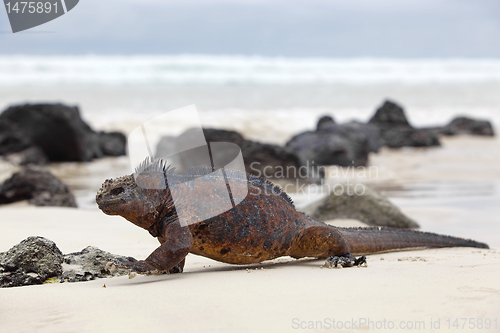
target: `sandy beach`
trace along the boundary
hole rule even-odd
[[[500,332],[500,10],[499,0],[458,1],[384,0],[357,1],[299,0],[80,1],[76,0],[23,2],[8,0],[0,15],[0,333],[199,332]],[[134,259],[145,260],[160,244],[154,234],[166,243],[145,263],[134,263],[133,270],[151,271],[182,270],[178,264],[188,250],[227,262],[253,262],[281,254],[330,256],[329,266],[356,266],[328,269],[322,259],[282,257],[256,264],[231,265],[188,253],[182,274],[139,275],[120,268]],[[271,181],[287,195],[263,180],[248,178],[252,189],[245,193],[238,171],[242,169]],[[293,207],[331,225],[341,227],[374,227],[367,230],[333,230],[293,211]],[[423,244],[434,246],[462,244],[479,248],[418,248]],[[379,230],[379,226],[396,226],[425,232]],[[366,252],[402,247],[409,250],[371,254]],[[189,223],[191,235],[170,222]],[[103,214],[120,214],[149,229],[143,230],[122,217]],[[175,175],[196,165],[213,174],[198,170]]]
[[[380,331],[389,331],[391,326],[403,331],[411,331],[419,327],[429,332],[456,331],[454,324],[463,325],[463,318],[468,318],[463,331],[499,331],[496,325],[500,308],[500,254],[497,248],[482,250],[466,248],[453,248],[368,255],[368,268],[324,269],[322,260],[298,260],[283,258],[257,265],[232,266],[194,255],[188,256],[184,273],[176,275],[124,277],[76,283],[61,283],[2,289],[0,293],[0,321],[3,332],[132,332],[136,331],[159,332],[171,331],[242,332],[321,331],[334,329],[338,331],[365,331],[369,328]],[[2,208],[0,251],[5,251],[29,235],[40,235],[55,241],[63,253],[81,250],[86,245],[93,245],[110,252],[144,258],[159,244],[149,234],[118,217],[109,217],[97,211],[57,208],[33,208],[19,204]],[[489,329],[468,329],[480,323],[490,322]],[[344,226],[353,221],[340,221]]]
[[[424,330],[429,332],[466,331],[497,332],[500,309],[500,262],[497,206],[493,203],[498,197],[495,186],[500,178],[491,153],[498,147],[498,140],[463,138],[444,139],[443,148],[433,149],[383,150],[372,157],[372,165],[378,167],[381,173],[371,179],[357,179],[380,189],[408,215],[420,223],[423,230],[486,241],[493,247],[489,250],[466,248],[434,249],[368,255],[368,268],[324,269],[322,260],[298,260],[283,258],[257,265],[237,266],[225,264],[194,255],[188,255],[184,273],[176,275],[121,277],[74,283],[57,283],[0,289],[0,327],[7,332],[88,332],[103,331],[120,332],[145,331],[150,332],[179,331],[234,332],[331,331],[407,331]],[[106,216],[93,205],[92,188],[108,173],[124,172],[128,163],[121,159],[82,164],[50,165],[51,170],[67,182],[85,204],[83,208],[44,208],[29,206],[25,201],[0,207],[0,253],[30,236],[43,236],[55,242],[63,253],[76,252],[91,244],[111,253],[145,259],[159,244],[147,232],[118,217]],[[335,220],[328,222],[340,226],[364,226],[361,222],[353,220]],[[292,194],[300,209],[315,196]],[[476,154],[476,163],[467,163],[468,156],[483,147],[482,154]],[[454,157],[455,172],[446,172],[450,156]],[[493,185],[493,192],[484,191],[484,183]],[[468,175],[467,183],[462,181],[461,175]],[[330,181],[345,181],[349,177]]]
[[[490,244],[491,250],[466,248],[432,249],[369,255],[367,268],[324,269],[322,260],[298,260],[283,258],[257,265],[233,266],[188,254],[184,273],[176,275],[121,277],[74,283],[58,283],[0,289],[0,332],[199,332],[367,331],[500,332],[500,259],[500,168],[498,135],[490,138],[462,136],[441,138],[442,147],[389,149],[385,147],[370,155],[368,168],[374,172],[362,177],[347,168],[329,167],[341,173],[327,178],[328,185],[350,181],[371,186],[384,194],[409,217],[420,224],[421,230],[476,240]],[[73,83],[50,86],[5,86],[0,92],[0,105],[3,109],[15,103],[60,101],[81,107],[82,117],[96,130],[119,130],[126,134],[154,115],[196,102],[203,126],[234,130],[251,140],[283,145],[295,134],[314,129],[320,115],[331,115],[339,123],[355,120],[366,122],[386,96],[402,102],[408,119],[416,127],[443,125],[459,114],[491,120],[497,132],[500,119],[497,81],[455,83],[453,75],[448,75],[444,83],[435,83],[432,76],[423,83],[402,84],[385,81],[383,73],[381,80],[371,84],[317,83],[307,85],[291,80],[289,85],[260,83],[185,85],[147,83],[143,86],[128,86],[126,81],[107,87]],[[79,208],[37,208],[21,202],[0,207],[0,253],[30,236],[42,236],[55,242],[64,254],[79,251],[90,245],[115,254],[144,259],[158,246],[157,239],[122,218],[104,215],[95,205],[95,193],[105,179],[130,173],[129,157],[105,158],[86,163],[50,163],[46,168],[66,184],[74,194]],[[305,192],[289,192],[299,210],[325,195],[306,188]],[[170,123],[157,123],[155,135],[181,133],[185,124],[180,119]],[[4,181],[17,169],[3,160],[0,164],[0,181]],[[363,226],[354,220],[336,220],[329,223],[344,226]]]

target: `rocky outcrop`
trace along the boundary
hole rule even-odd
[[[401,127],[389,128],[380,132],[384,134],[382,134],[382,141],[384,145],[390,148],[413,147],[425,147],[440,146],[440,142],[438,137],[435,133],[428,131],[424,129],[419,129]]]
[[[62,274],[63,255],[55,243],[42,237],[29,237],[13,247],[6,252],[0,255],[0,287],[12,287],[28,285],[41,284],[45,281],[50,278],[56,277]]]
[[[334,188],[332,193],[325,198],[318,201],[301,210],[312,217],[322,221],[337,219],[355,219],[365,223],[371,226],[382,226],[402,228],[419,228],[418,224],[414,221],[406,216],[394,205],[385,197],[376,191],[365,185],[359,184],[340,184]]]
[[[128,275],[129,271],[125,269],[118,269],[111,271],[106,268],[108,263],[117,260],[131,261],[136,260],[130,257],[115,255],[92,246],[88,246],[79,252],[63,255],[55,243],[45,238],[37,236],[38,237],[29,237],[13,247],[4,253],[0,253],[0,287],[13,287],[40,284],[50,282],[77,282],[124,275]]]
[[[98,133],[99,145],[102,151],[103,155],[110,156],[119,156],[126,155],[126,145],[127,141],[126,137],[123,133],[119,132],[104,132],[102,131]]]
[[[30,147],[38,147],[51,162],[68,161],[87,161],[107,155],[125,154],[125,143],[124,136],[113,133],[96,133],[81,119],[78,107],[71,107],[61,104],[27,104],[10,107],[0,114],[0,155],[19,152]]]
[[[378,144],[374,143],[374,147],[370,147],[369,136],[365,133],[366,128],[362,129],[362,125],[358,125],[354,123],[343,125],[336,124],[332,118],[328,116],[324,116],[319,120],[315,131],[307,131],[294,136],[287,142],[286,147],[295,152],[300,158],[302,165],[310,164],[323,165],[356,166],[365,166],[368,162],[368,153],[373,149],[378,150]]]
[[[492,125],[489,121],[482,120],[478,120],[466,117],[456,117],[447,125],[440,130],[439,133],[445,135],[458,135],[465,134],[469,135],[490,136],[494,136],[494,131]]]
[[[22,132],[19,128],[17,124],[1,114],[0,115],[0,155],[6,155],[6,154],[19,152],[26,149],[30,147],[31,143],[27,137],[23,136]]]
[[[381,147],[380,132],[379,128],[376,126],[353,121],[353,122],[342,124],[342,127],[352,132],[362,133],[367,140],[370,152],[378,152],[379,148]]]
[[[203,128],[203,132],[205,136],[206,142],[230,142],[239,145],[241,145],[245,140],[242,135],[234,131],[219,129],[207,128]]]
[[[368,157],[368,144],[365,145],[366,149],[359,151],[355,142],[351,141],[343,135],[332,133],[325,131],[310,131],[295,135],[285,146],[295,152],[300,158],[302,165],[328,165],[351,166],[359,166],[366,165]]]
[[[106,268],[106,265],[113,260],[129,260],[133,258],[116,255],[110,253],[93,246],[89,246],[78,252],[64,255],[63,266],[64,270],[59,278],[61,282],[76,282],[93,280],[97,278],[106,278],[112,276],[128,275],[129,270],[125,269],[117,269],[112,272]]]
[[[319,118],[316,129],[317,131],[322,130],[328,130],[331,126],[337,124],[331,116],[326,116],[326,115]]]
[[[401,127],[405,127],[410,128],[412,127],[409,123],[402,107],[393,102],[386,100],[382,106],[377,109],[374,115],[368,122],[370,124],[376,125],[382,128]]]
[[[268,178],[289,178],[286,172],[287,168],[299,168],[300,164],[298,156],[292,151],[277,145],[262,143],[245,139],[238,132],[219,129],[211,129],[205,128],[203,132],[206,142],[226,142],[233,143],[240,147],[244,163],[246,172]],[[195,130],[189,130],[177,137],[172,137],[166,136],[161,139],[156,149],[155,157],[165,157],[180,149],[177,148],[183,143],[190,140],[190,135],[196,135]],[[172,161],[173,164],[178,163],[180,159],[185,168],[192,167],[185,159],[183,153],[178,156],[173,156],[166,159]],[[204,165],[204,162],[196,159],[203,155],[196,153],[188,156],[193,160],[191,164],[196,165]],[[212,149],[212,155],[218,153]]]
[[[403,108],[396,104],[390,101],[385,101],[383,105],[379,107],[374,115],[370,120],[368,124],[378,127],[380,137],[381,145],[391,147],[389,148],[412,147],[420,147],[439,146],[440,144],[438,136],[434,132],[423,129],[417,129],[411,126],[406,117]]]
[[[29,200],[29,203],[38,206],[49,206],[76,207],[75,199],[65,184],[49,172],[39,167],[30,166],[14,174],[0,186],[0,204],[4,204],[24,200]]]
[[[8,161],[14,165],[20,166],[33,165],[37,165],[42,166],[48,163],[48,159],[41,149],[35,146],[30,147],[18,152],[10,153],[3,156],[4,159]]]
[[[230,142],[238,145],[241,149],[242,155],[245,165],[246,172],[268,178],[280,178],[280,173],[286,178],[290,178],[282,171],[288,168],[300,168],[298,156],[290,150],[277,145],[258,142],[244,139],[238,132],[216,129],[203,129],[207,142]]]

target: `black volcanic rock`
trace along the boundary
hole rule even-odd
[[[334,120],[331,116],[322,116],[318,121],[316,130],[320,130],[327,129],[332,125],[336,124]]]
[[[430,131],[423,129],[419,129],[400,127],[396,127],[394,128],[386,129],[383,133],[383,141],[386,146],[390,148],[413,147],[425,147],[440,146],[440,142],[437,135]]]
[[[307,131],[294,136],[287,142],[286,147],[292,150],[300,157],[302,165],[313,165],[311,164],[322,165],[357,166],[365,166],[368,162],[368,155],[371,150],[378,150],[377,135],[377,129],[374,127],[370,130],[368,125],[352,123],[339,125],[329,116],[324,116],[318,120],[316,131]],[[373,147],[370,146],[370,138],[368,134],[371,131]]]
[[[125,153],[123,141],[124,136],[113,133],[96,133],[81,119],[78,107],[71,107],[61,104],[27,104],[10,107],[0,114],[0,155],[18,152],[31,147],[38,147],[51,162],[67,161],[90,161],[95,158],[99,158],[107,154],[114,156]]]
[[[427,129],[418,129],[411,126],[406,117],[402,107],[390,101],[385,101],[383,105],[377,109],[376,113],[370,120],[368,124],[379,127],[380,143],[381,145],[393,148],[398,148],[407,146],[412,147],[419,147],[440,146],[439,138],[435,132]]]
[[[16,153],[26,149],[30,147],[31,143],[28,137],[24,136],[22,132],[17,125],[17,124],[10,120],[0,114],[0,155],[3,155],[11,153]]]
[[[278,145],[263,143],[244,139],[238,132],[226,130],[209,128],[204,128],[203,132],[206,142],[210,143],[227,142],[237,145],[241,150],[242,156],[244,161],[245,171],[260,176],[270,178],[289,178],[283,171],[290,167],[299,169],[300,165],[299,157],[292,151]],[[164,136],[158,144],[155,156],[160,157],[170,156],[172,152],[179,151],[178,147],[184,143],[194,139],[199,134],[196,130],[190,129],[185,132],[178,137]],[[205,165],[206,163],[203,159],[205,148],[201,147],[202,148],[193,150],[193,154],[179,154],[168,157],[167,160],[173,164],[180,163],[185,170],[192,166]],[[212,149],[213,158],[219,157],[224,160],[224,151],[220,156],[216,150]],[[187,161],[186,156],[190,156],[188,158],[191,163]]]
[[[41,166],[45,165],[48,161],[48,159],[41,149],[35,146],[33,146],[17,152],[9,153],[3,156],[3,158],[15,165],[21,166],[32,165],[37,165]]]
[[[134,259],[130,257],[115,255],[93,246],[88,246],[81,251],[64,255],[63,261],[66,266],[60,277],[61,282],[76,282],[93,280],[97,278],[106,278],[112,276],[120,276],[129,274],[129,269],[117,269],[112,272],[107,269],[106,267],[108,263],[118,259],[128,261]]]
[[[466,134],[471,135],[490,136],[494,136],[494,131],[492,126],[489,121],[482,120],[478,120],[466,117],[459,117],[455,118],[439,132],[444,135],[453,135]]]
[[[265,176],[268,178],[275,178],[274,175],[278,175],[281,168],[286,169],[287,167],[300,168],[299,157],[292,151],[277,145],[258,142],[244,139],[238,132],[216,129],[203,129],[207,142],[230,142],[236,144],[241,148],[242,156],[244,160],[246,172],[261,176]]]
[[[43,237],[36,236],[27,238],[4,253],[0,253],[0,287],[13,287],[40,284],[48,282],[76,282],[94,280],[97,278],[104,278],[117,276],[128,275],[129,269],[118,269],[110,271],[107,267],[108,263],[114,261],[134,261],[134,258],[111,254],[96,247],[92,246],[88,246],[81,251],[64,255],[61,252],[54,242]]]
[[[347,138],[341,135],[327,132],[328,131],[310,131],[301,133],[293,137],[287,142],[286,147],[292,150],[300,157],[302,165],[328,165],[351,166],[365,162],[360,162],[356,160],[354,144]]]
[[[373,117],[369,120],[368,124],[373,124],[384,127],[392,127],[396,126],[411,127],[405,115],[402,107],[393,102],[386,100],[382,106],[377,109]]]
[[[99,139],[99,145],[101,149],[103,154],[107,156],[119,156],[126,155],[126,146],[127,140],[124,134],[120,132],[104,132],[102,131],[98,133]]]
[[[65,184],[49,172],[39,167],[29,166],[14,174],[0,186],[0,204],[5,204],[29,199],[29,203],[38,206],[48,206],[77,207],[75,199]]]
[[[42,237],[29,237],[26,239],[14,246],[5,253],[0,254],[0,287],[12,287],[28,285],[41,284],[49,278],[59,276],[62,272],[63,255],[54,242]]]
[[[384,196],[370,187],[363,185],[361,190],[357,190],[355,184],[342,184],[342,191],[337,193],[333,192],[326,197],[303,208],[302,211],[308,215],[321,221],[337,219],[355,219],[365,223],[371,226],[383,226],[401,228],[418,228],[419,226],[416,222],[406,216],[393,204]]]
[[[359,122],[354,122],[342,124],[342,127],[354,132],[359,132],[363,133],[366,138],[368,142],[370,152],[377,152],[381,146],[380,133],[380,129],[375,125],[368,124],[364,124]]]

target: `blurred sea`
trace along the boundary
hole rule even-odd
[[[237,130],[247,138],[267,142],[283,144],[300,131],[314,129],[319,117],[326,114],[333,116],[338,123],[355,119],[367,122],[382,102],[388,98],[402,105],[411,124],[415,126],[445,125],[455,116],[464,115],[492,121],[498,134],[500,119],[500,59],[374,59],[268,58],[256,56],[212,56],[190,55],[168,56],[89,56],[56,57],[0,56],[0,109],[19,103],[58,102],[80,106],[82,117],[96,130],[119,130],[129,132],[152,117],[191,104],[196,104],[203,126]],[[442,148],[386,150],[370,156],[371,163],[381,172],[370,179],[357,179],[380,189],[422,225],[423,229],[469,237],[474,236],[500,246],[500,142],[498,138],[465,138],[444,139]],[[127,157],[115,159],[105,159],[88,164],[66,163],[49,166],[52,170],[72,187],[82,208],[95,209],[94,195],[104,178],[122,175],[130,170]],[[181,118],[156,124],[157,135],[182,133],[188,124]],[[299,208],[319,196],[292,194]]]
[[[168,56],[89,56],[56,57],[0,56],[0,107],[23,102],[56,101],[79,105],[85,118],[93,125],[100,127],[127,127],[129,122],[141,122],[161,113],[191,104],[196,104],[204,123],[220,127],[230,127],[240,130],[247,137],[282,143],[298,131],[313,127],[319,115],[330,114],[340,121],[353,119],[368,120],[377,106],[386,98],[394,99],[405,107],[410,122],[416,126],[443,124],[458,114],[493,120],[496,124],[500,123],[500,59],[378,59],[364,58],[342,59],[302,58],[268,58],[256,56],[202,56],[190,55]],[[164,131],[179,130],[182,124],[169,124]]]

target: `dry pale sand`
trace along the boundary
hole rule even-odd
[[[500,254],[497,249],[483,250],[458,248],[416,251],[369,255],[367,268],[322,269],[322,260],[296,260],[284,258],[259,265],[245,266],[231,266],[189,254],[184,274],[140,277],[130,280],[126,277],[81,282],[0,289],[0,332],[172,332],[185,331],[230,332],[275,332],[301,330],[315,331],[330,330],[334,319],[336,328],[354,325],[355,330],[366,331],[369,327],[379,331],[390,331],[390,327],[403,331],[400,327],[419,327],[429,331],[499,331],[500,295]],[[96,211],[58,208],[35,208],[17,204],[0,208],[0,251],[4,251],[28,236],[38,235],[53,239],[64,253],[80,250],[87,245],[95,245],[106,251],[144,259],[158,244],[149,234],[118,217],[110,217]],[[468,318],[464,329],[457,330],[452,326],[454,322],[462,326],[464,321],[459,318]],[[481,322],[483,329],[467,329]],[[490,329],[485,328],[487,320],[491,320]]]

